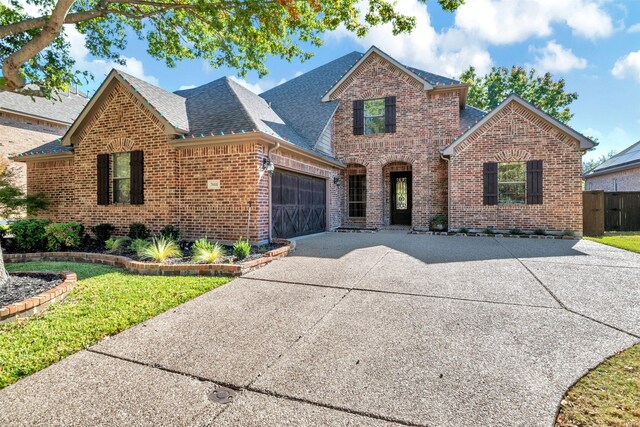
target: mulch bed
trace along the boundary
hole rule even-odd
[[[58,274],[48,273],[31,273],[18,276],[10,275],[8,283],[4,286],[0,286],[0,307],[15,303],[49,290],[62,283],[63,277]]]
[[[274,243],[276,242],[258,246],[252,246],[250,255],[247,258],[239,259],[233,256],[233,247],[230,245],[223,245],[226,254],[217,260],[215,264],[239,264],[261,258],[268,251],[285,246],[283,243]],[[141,262],[156,263],[152,260],[144,259],[139,258],[135,252],[128,249],[122,249],[115,252],[107,252],[102,245],[92,239],[86,239],[81,246],[68,250],[68,252],[76,252],[99,253],[111,255],[121,255]],[[163,264],[171,265],[180,264],[202,264],[191,261],[191,250],[192,242],[181,241],[180,244],[183,254],[183,258],[173,258],[166,260]],[[14,248],[10,241],[7,241],[3,247],[4,253],[8,254],[23,253]]]

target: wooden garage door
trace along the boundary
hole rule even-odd
[[[273,237],[280,237],[285,238],[299,236],[326,231],[326,189],[325,180],[287,171],[276,170],[272,177],[272,215]]]

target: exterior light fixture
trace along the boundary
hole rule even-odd
[[[264,160],[263,158],[262,170],[272,175],[275,169],[275,165],[274,164],[270,159],[266,158]]]
[[[334,184],[337,186],[341,186],[342,182],[342,178],[339,176],[334,176],[333,179]]]

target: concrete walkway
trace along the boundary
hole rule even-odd
[[[372,234],[329,234],[300,240],[294,255],[271,264],[77,354],[0,391],[0,425],[65,425],[360,426],[406,425],[433,426],[552,426],[562,395],[578,378],[609,356],[640,341],[640,255],[586,241],[424,236],[389,231]],[[231,403],[223,405],[210,401],[207,394],[221,385],[237,392]]]

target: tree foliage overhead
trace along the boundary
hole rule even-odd
[[[92,56],[122,62],[120,54],[127,44],[128,37],[133,35],[147,41],[147,53],[171,67],[181,60],[200,58],[206,60],[215,68],[224,65],[236,68],[242,76],[249,70],[257,70],[261,76],[268,72],[264,64],[266,57],[272,55],[288,60],[307,59],[312,55],[302,47],[322,45],[321,33],[337,29],[340,25],[362,37],[373,26],[390,23],[395,34],[411,31],[416,25],[415,17],[403,15],[395,10],[393,0],[368,0],[368,8],[361,14],[358,0],[78,0],[9,0],[9,6],[0,3],[0,57],[2,61],[3,90],[22,91],[27,83],[37,83],[45,96],[70,84],[79,84],[89,76],[86,72],[74,70],[74,62],[69,53],[69,44],[64,37],[64,25],[72,25],[86,37],[86,46]],[[453,12],[464,0],[437,0],[443,9]],[[28,16],[24,9],[25,4],[39,8],[40,16]]]
[[[521,67],[514,66],[510,69],[503,67],[494,67],[486,76],[478,76],[474,67],[471,67],[460,76],[460,80],[470,85],[468,96],[468,104],[487,111],[494,109],[511,94],[516,94],[537,107],[566,124],[573,115],[570,110],[569,105],[578,98],[577,93],[565,92],[565,79],[555,80],[551,74],[547,72],[543,75],[536,75],[534,68],[528,71]]]

